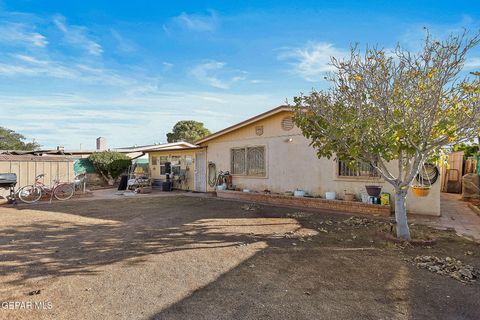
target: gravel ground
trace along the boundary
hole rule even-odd
[[[389,229],[388,222],[379,219],[351,219],[346,215],[312,212],[266,206],[250,206],[239,202],[181,196],[159,198],[77,201],[0,209],[0,299],[3,303],[0,312],[1,319],[326,319],[480,319],[480,281],[465,283],[415,266],[411,261],[418,256],[452,257],[475,268],[480,269],[480,245],[455,236],[452,232],[430,230],[420,226],[412,227],[416,238],[434,238],[438,241],[432,246],[414,247],[391,243],[378,233]],[[4,302],[19,302],[15,311]],[[36,308],[27,305],[36,302]]]

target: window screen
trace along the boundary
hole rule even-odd
[[[245,148],[233,148],[235,149],[231,149],[231,173],[234,174],[245,174],[246,169],[245,162]]]
[[[256,147],[251,147],[247,148],[247,175],[252,176],[265,176],[265,146],[258,146]]]
[[[371,164],[361,161],[356,163],[352,165],[347,162],[343,161],[338,161],[338,175],[344,177],[377,177],[379,176],[375,168]]]

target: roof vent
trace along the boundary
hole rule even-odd
[[[284,131],[290,131],[294,126],[293,120],[291,116],[286,116],[288,117],[283,118],[281,122],[281,126]]]

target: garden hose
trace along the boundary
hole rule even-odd
[[[218,181],[217,176],[217,172],[215,163],[211,162],[209,162],[208,165],[208,183],[210,187],[214,188],[217,184]],[[212,173],[213,171],[213,175],[212,177]]]

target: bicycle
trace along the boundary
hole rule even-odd
[[[54,197],[58,200],[66,200],[70,199],[73,195],[75,190],[74,188],[74,184],[70,183],[62,183],[57,180],[54,180],[54,184],[51,186],[47,186],[39,180],[44,177],[44,174],[41,174],[35,177],[35,182],[33,185],[29,185],[25,186],[18,190],[18,196],[21,201],[27,203],[33,203],[39,201],[44,194],[50,195],[50,203]]]

